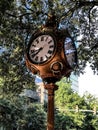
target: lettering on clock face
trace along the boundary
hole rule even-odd
[[[47,35],[42,35],[38,37],[31,43],[29,50],[29,54],[30,58],[32,61],[33,62],[37,64],[38,63],[43,63],[47,61],[54,55],[55,47],[55,43],[53,38],[51,37],[53,36]]]

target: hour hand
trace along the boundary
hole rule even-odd
[[[43,48],[41,47],[38,49],[33,51],[32,54],[33,57],[39,53]]]

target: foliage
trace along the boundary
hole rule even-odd
[[[62,80],[57,83],[59,87],[59,89],[56,93],[56,94],[55,98],[57,102],[57,106],[59,106],[63,108],[65,107],[66,108],[70,107],[68,108],[73,109],[72,107],[76,108],[74,107],[79,104],[80,108],[81,107],[86,104],[85,103],[85,102],[83,98],[79,98],[81,97],[78,95],[78,93],[73,92],[72,88],[71,90],[71,86],[69,82],[68,84],[66,78],[62,78]],[[71,104],[72,103],[74,104]]]
[[[74,129],[75,128],[83,130],[91,129],[92,130],[97,130],[97,127],[98,117],[93,113],[95,105],[96,107],[96,111],[98,108],[98,101],[95,97],[90,94],[86,94],[81,97],[75,92],[73,92],[70,86],[70,85],[71,84],[66,82],[66,78],[64,78],[59,82],[57,83],[59,87],[59,89],[60,90],[56,91],[55,100],[56,108],[57,108],[59,112],[57,113],[56,114],[56,129],[60,130],[67,129],[65,130],[72,128]],[[87,110],[92,110],[92,112],[86,111]]]
[[[0,32],[0,47],[2,52],[0,58],[0,75],[1,73],[0,79],[3,80],[2,85],[4,88],[6,85],[6,91],[10,89],[11,90],[12,88],[12,92],[20,92],[23,87],[24,86],[28,87],[26,86],[32,87],[32,85],[31,85],[34,81],[32,77],[27,70],[25,64],[25,55],[28,42],[30,37],[38,28],[44,24],[45,24],[48,14],[54,12],[55,16],[56,14],[56,19],[58,23],[58,28],[59,26],[62,30],[64,28],[68,28],[70,33],[71,33],[78,45],[79,44],[80,45],[78,49],[79,56],[79,63],[80,71],[84,69],[80,69],[84,67],[85,67],[87,61],[91,63],[91,66],[93,70],[97,70],[98,64],[97,66],[98,60],[97,62],[98,57],[97,50],[98,46],[97,45],[97,26],[96,28],[97,20],[97,7],[98,3],[96,2],[87,2],[86,5],[81,1],[69,1],[71,0],[63,1],[56,0],[50,1],[44,0],[46,1],[40,0],[39,1],[33,0],[28,1],[18,0],[11,0],[7,2],[1,1],[0,2],[0,11],[1,17]],[[81,35],[82,39],[81,38],[79,42],[77,38]]]
[[[0,99],[0,125],[2,125],[6,126],[6,129],[18,128],[20,130],[28,130],[26,129],[30,130],[34,129],[35,130],[44,130],[46,126],[46,115],[42,106],[38,104],[31,103],[29,99],[27,98],[22,97],[18,97],[16,98],[12,101],[7,99]]]
[[[15,14],[16,16],[18,12],[19,14],[18,6],[16,3],[16,1],[11,0],[7,2],[1,1],[0,8],[0,12],[2,15],[1,23],[0,28],[0,93],[6,96],[11,96],[16,94],[21,93],[21,92],[24,88],[28,88],[35,89],[36,87],[35,82],[34,84],[35,77],[31,75],[29,71],[27,69],[25,63],[25,58],[24,60],[25,54],[25,49],[24,44],[25,46],[25,40],[26,36],[24,32],[25,31],[21,29],[19,23],[19,19],[16,18],[18,17],[13,17]],[[9,12],[13,12],[13,15],[10,15],[9,17]],[[5,9],[5,11],[3,13],[2,10],[3,6]]]
[[[63,28],[68,28],[69,31],[78,45],[79,70],[81,72],[86,65],[88,61],[95,73],[98,71],[98,28],[97,24],[98,22],[98,7],[97,9],[98,4],[97,0],[90,0],[86,1],[80,0],[38,0],[11,0],[7,1],[5,0],[1,0],[0,3],[0,98],[4,104],[6,111],[8,115],[7,119],[13,123],[10,117],[16,113],[24,114],[23,113],[23,108],[21,104],[18,112],[17,104],[14,100],[18,95],[24,88],[28,88],[28,87],[35,90],[36,86],[34,82],[35,78],[27,69],[25,63],[25,56],[26,50],[30,36],[39,28],[45,23],[48,15],[48,13],[53,13],[56,15],[56,19],[58,24],[58,28],[65,29]],[[81,98],[69,88],[68,90],[63,88],[64,92],[61,93],[63,94],[60,98],[60,102],[58,102],[58,106],[65,107],[65,111],[68,108],[73,109],[74,105],[79,105],[79,108],[88,108],[92,107],[92,104],[89,105],[88,103],[84,101],[84,98]],[[85,115],[78,116],[78,115],[74,117],[74,113],[70,112],[71,116],[69,117],[68,115],[69,122],[71,117],[71,121],[77,125],[79,123],[79,126],[82,126],[82,120],[84,120]],[[91,124],[96,125],[97,130],[97,120],[92,120]],[[19,117],[21,120],[19,121],[24,123],[21,124],[29,123]],[[29,120],[29,115],[23,115],[25,119]],[[75,120],[79,118],[81,121]],[[68,93],[67,98],[65,95]],[[7,126],[9,124],[6,122]],[[60,94],[58,91],[58,95]],[[62,100],[64,97],[64,101]],[[64,104],[68,104],[64,106]]]
[[[98,60],[98,53],[97,55],[98,49],[98,44],[97,46],[98,36],[97,26],[98,20],[98,10],[97,5],[98,7],[98,2],[96,1],[89,1],[91,0],[86,1],[82,1],[66,0],[67,1],[61,0],[63,1],[56,0],[50,1],[52,0],[38,0],[40,1],[32,0],[24,0],[26,1],[20,0],[14,0],[16,1],[10,0],[9,2],[5,2],[1,1],[0,4],[0,12],[2,15],[1,23],[0,28],[1,26],[0,35],[0,40],[1,38],[0,44],[2,47],[7,49],[8,53],[7,53],[3,55],[7,57],[7,59],[4,58],[2,64],[6,64],[10,63],[15,62],[14,65],[16,65],[20,63],[20,61],[23,65],[23,59],[26,47],[27,47],[28,41],[33,32],[35,32],[38,28],[44,24],[45,24],[48,14],[53,12],[56,16],[57,17],[56,19],[58,23],[58,25],[61,29],[66,28],[68,28],[75,41],[77,42],[78,46],[78,51],[79,65],[80,71],[86,66],[86,62],[89,62],[94,72],[97,71],[98,67],[98,63],[97,58]],[[3,73],[5,69],[5,73],[7,68],[8,67],[3,68]],[[9,62],[8,61],[9,58]]]

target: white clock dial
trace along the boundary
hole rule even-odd
[[[55,47],[55,43],[53,37],[49,35],[42,35],[38,36],[38,37],[34,39],[29,48],[29,52],[27,53],[29,53],[29,57],[32,62],[37,64],[38,63],[43,63],[47,61],[54,55]]]
[[[70,37],[66,37],[64,44],[64,48],[66,57],[69,64],[72,68],[76,66],[76,61],[77,63],[76,58],[76,48],[71,38]]]

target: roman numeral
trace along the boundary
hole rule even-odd
[[[41,41],[44,41],[44,36],[42,36],[41,39]]]
[[[51,45],[50,47],[49,45],[49,48],[53,48],[54,46],[55,45]]]
[[[35,60],[38,61],[38,56],[37,57],[36,55]]]
[[[34,53],[36,51],[32,50],[31,49],[31,53]]]
[[[40,61],[43,61],[43,57],[40,57]]]
[[[54,51],[49,50],[48,53],[50,54]]]
[[[49,44],[53,41],[51,40],[47,43]]]
[[[36,45],[32,44],[33,47],[36,47]]]
[[[36,39],[37,44],[40,42],[38,41],[40,40]]]
[[[47,36],[45,41],[49,40],[48,39],[48,38]]]

